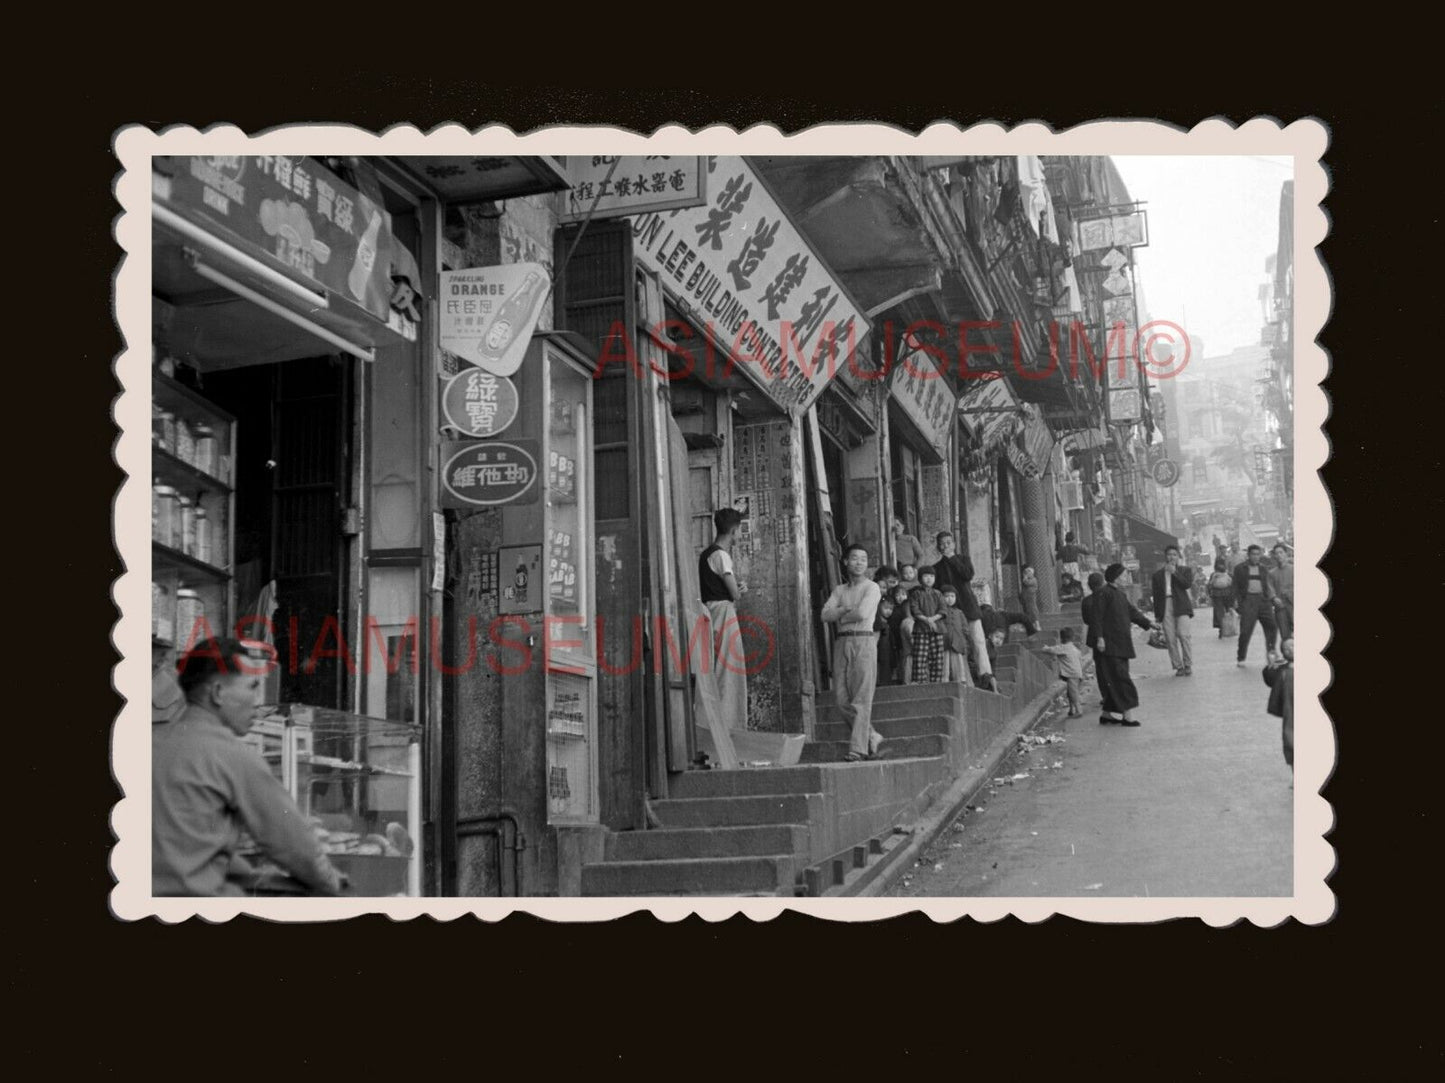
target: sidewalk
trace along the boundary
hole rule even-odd
[[[1098,724],[1098,693],[1091,680],[1083,719],[1066,719],[1059,708],[1050,713],[1034,733],[1064,739],[1002,763],[953,831],[944,831],[902,882],[887,892],[899,896],[1280,896],[1292,894],[1293,778],[1280,752],[1280,721],[1266,713],[1267,690],[1261,679],[1263,644],[1253,644],[1248,669],[1235,668],[1236,639],[1218,640],[1206,624],[1194,641],[1194,677],[1174,678],[1166,652],[1148,648],[1140,635],[1133,669],[1141,700],[1139,729]],[[997,785],[991,779],[1026,775]]]

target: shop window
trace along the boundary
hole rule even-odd
[[[918,455],[896,438],[892,441],[891,456],[894,514],[904,522],[908,532],[917,536],[919,531],[921,499],[921,469]]]

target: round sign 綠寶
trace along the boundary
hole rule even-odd
[[[479,368],[468,368],[450,378],[442,393],[442,411],[449,425],[469,436],[484,438],[494,436],[506,430],[518,416],[519,397],[513,382],[507,377],[493,375]]]
[[[1178,482],[1180,475],[1180,468],[1176,461],[1169,459],[1162,459],[1153,465],[1151,472],[1154,479],[1157,484],[1164,487],[1171,487]]]

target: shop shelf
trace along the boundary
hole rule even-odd
[[[153,475],[182,492],[187,493],[201,489],[229,496],[232,490],[223,480],[204,472],[185,462],[163,448],[153,444]]]
[[[231,577],[227,571],[197,559],[162,543],[152,540],[153,564],[166,566],[178,571],[182,585],[188,585],[194,583],[227,583]]]

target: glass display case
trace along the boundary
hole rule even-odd
[[[421,814],[418,782],[420,769],[420,729],[414,725],[299,704],[288,704],[266,710],[243,740],[259,753],[307,817],[330,861],[350,879],[349,894],[367,897],[421,894]]]
[[[543,421],[545,462],[544,519],[547,584],[544,606],[549,631],[546,658],[546,767],[549,823],[584,823],[597,821],[596,634],[592,575],[592,489],[588,472],[592,463],[591,380],[583,364],[553,336],[540,336],[532,349],[539,349],[546,411]]]

